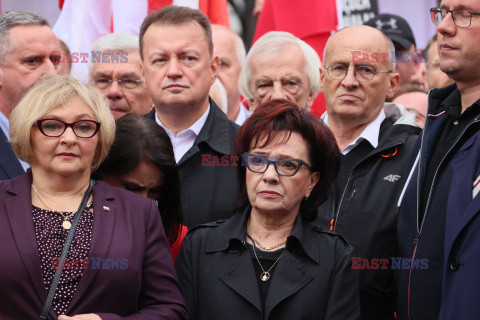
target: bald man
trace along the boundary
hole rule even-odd
[[[415,116],[416,123],[422,128],[424,127],[428,105],[428,94],[419,88],[418,88],[403,93],[394,98],[393,102],[405,106],[407,110]]]
[[[212,25],[213,55],[220,59],[221,65],[218,73],[218,77],[226,90],[228,102],[227,117],[238,125],[242,125],[251,113],[241,102],[238,82],[240,74],[246,55],[245,47],[241,38],[233,31],[223,26],[216,25]]]
[[[403,106],[384,102],[387,97],[391,98],[399,83],[399,76],[392,61],[393,44],[383,33],[374,28],[366,26],[353,26],[340,31],[330,38],[324,51],[324,66],[320,68],[321,92],[325,94],[327,111],[323,118],[334,134],[342,154],[342,160],[339,174],[328,199],[318,208],[318,220],[325,227],[342,234],[356,250],[356,256],[352,261],[352,268],[359,269],[360,295],[362,319],[393,319],[395,310],[395,289],[392,269],[398,264],[390,258],[398,256],[396,248],[396,202],[400,194],[405,166],[420,130],[415,123],[415,119]]]

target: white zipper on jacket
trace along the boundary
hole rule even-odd
[[[400,207],[407,188],[410,181],[413,175],[415,169],[418,163],[420,156],[420,150],[417,155],[416,159],[410,171],[405,184],[400,195],[399,199],[397,203],[397,207],[399,208]],[[398,209],[397,212],[398,214]]]

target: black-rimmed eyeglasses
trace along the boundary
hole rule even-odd
[[[102,90],[109,88],[114,81],[117,82],[120,87],[127,89],[134,89],[138,87],[142,82],[142,80],[138,79],[115,79],[101,78],[97,78],[99,79],[94,79],[92,82],[96,87]]]
[[[349,70],[354,70],[354,75],[358,82],[368,82],[372,80],[376,74],[383,73],[391,73],[391,70],[387,71],[375,71],[374,67],[366,66],[357,66],[354,68],[348,68],[345,64],[336,63],[324,68],[327,70],[328,75],[335,80],[343,80],[346,76]]]
[[[48,137],[59,137],[65,132],[68,127],[71,127],[74,133],[77,137],[84,138],[91,138],[99,131],[100,127],[100,122],[92,120],[79,120],[72,123],[68,123],[58,119],[43,119],[36,121],[35,126],[37,126],[42,134]]]
[[[449,13],[452,13],[452,19],[454,23],[457,27],[463,28],[467,28],[471,26],[472,15],[480,15],[480,13],[478,13],[463,9],[457,9],[449,10],[442,8],[431,8],[430,10],[432,23],[433,22],[437,27]]]
[[[274,166],[277,174],[281,176],[292,176],[296,174],[300,169],[302,165],[306,167],[312,171],[312,167],[304,161],[300,159],[293,159],[271,160],[259,155],[252,154],[248,153],[244,153],[242,156],[245,164],[250,171],[257,173],[265,173],[271,163]]]

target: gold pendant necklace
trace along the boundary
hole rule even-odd
[[[68,214],[65,214],[59,211],[53,210],[48,206],[46,204],[40,196],[38,191],[37,190],[36,186],[32,183],[32,187],[35,193],[42,204],[49,210],[53,212],[57,213],[61,215],[63,219],[62,226],[65,230],[69,230],[71,227],[71,222],[67,220],[70,219],[75,213],[76,212],[72,212]]]
[[[253,244],[253,249],[255,257],[262,271],[262,272],[260,275],[260,279],[264,282],[268,281],[270,278],[270,272],[280,259],[283,255],[285,253],[285,249],[275,261],[270,268],[266,271],[265,270],[262,265],[257,255],[256,251],[256,247],[254,239],[247,233],[245,234],[249,237]]]

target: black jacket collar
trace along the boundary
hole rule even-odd
[[[443,111],[445,107],[445,100],[451,95],[452,100],[456,94],[456,90],[459,94],[456,83],[454,83],[444,88],[432,89],[429,94],[428,115],[435,115]],[[451,102],[449,98],[446,102],[448,103]]]
[[[233,148],[231,144],[230,131],[230,126],[238,126],[234,124],[228,119],[226,115],[216,104],[211,98],[209,98],[210,108],[206,121],[195,141],[193,147],[198,147],[198,144],[205,143],[212,149],[219,153],[227,155],[233,155]],[[153,110],[144,116],[156,121],[156,112],[154,107]]]
[[[206,252],[215,252],[229,250],[233,247],[245,246],[245,239],[246,235],[245,230],[245,225],[251,211],[251,205],[242,213],[238,213],[218,227],[206,249]],[[319,263],[320,259],[319,244],[314,241],[314,239],[319,239],[309,233],[317,232],[313,228],[310,222],[303,220],[300,213],[299,213],[296,219],[292,233],[287,239],[287,243],[286,248],[295,256],[301,256],[305,254],[311,259],[317,263]]]

